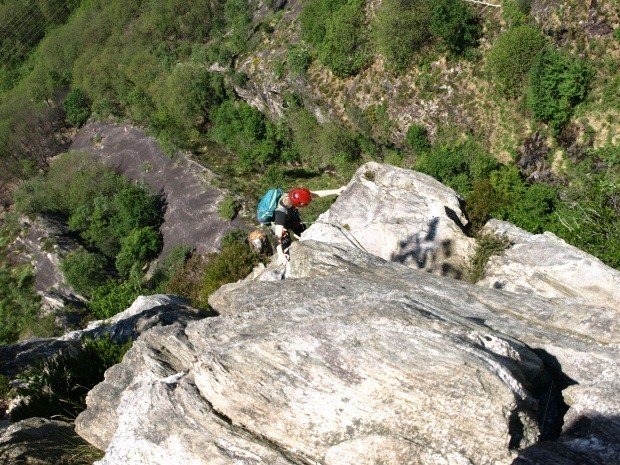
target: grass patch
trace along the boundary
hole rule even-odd
[[[486,266],[491,257],[497,255],[501,255],[503,251],[510,247],[511,243],[507,237],[493,234],[483,234],[477,238],[475,254],[470,261],[466,276],[466,280],[472,283],[476,283],[484,277]]]

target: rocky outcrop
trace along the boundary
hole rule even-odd
[[[550,298],[562,297],[580,299],[592,305],[596,304],[612,307],[620,312],[620,273],[594,257],[568,244],[550,232],[542,234],[531,234],[509,223],[491,219],[484,229],[486,233],[507,237],[512,244],[502,255],[491,257],[487,265],[484,278],[478,282],[479,285]],[[588,315],[581,314],[575,309],[575,325],[579,320],[588,321]],[[620,330],[616,322],[610,321],[609,331],[613,334]]]
[[[41,215],[31,220],[25,217],[20,218],[21,233],[10,246],[11,253],[22,261],[28,261],[33,265],[35,280],[35,290],[41,296],[43,312],[57,312],[68,304],[81,305],[85,301],[84,297],[77,294],[66,282],[59,266],[61,259],[74,250],[78,248],[78,244],[69,232],[63,219],[52,215]]]
[[[419,204],[429,190],[419,175],[373,163],[357,174],[330,211],[292,246],[290,267],[285,280],[263,281],[264,274],[279,274],[276,263],[244,281],[221,287],[208,301],[219,315],[187,324],[154,328],[140,336],[122,362],[106,372],[106,380],[88,394],[88,409],[75,421],[79,434],[107,453],[98,464],[232,464],[438,464],[546,464],[553,465],[616,464],[620,459],[620,424],[619,355],[620,337],[615,327],[619,309],[577,297],[549,297],[474,285],[427,271],[414,261],[399,260],[379,247],[371,253],[373,235],[363,235],[364,223],[372,227],[373,214],[382,215],[379,198],[388,198],[394,213],[383,216],[390,225],[400,225],[408,238],[412,231],[410,211],[426,212],[430,221],[440,209],[442,192],[437,188],[423,209]],[[363,205],[367,223],[355,215],[347,230],[341,215],[347,205]],[[443,205],[455,213],[446,218],[459,218],[458,198],[446,194]],[[435,231],[439,237],[452,228],[442,216]],[[471,242],[456,237],[455,250]],[[330,237],[334,222],[343,228]],[[352,233],[356,240],[346,240],[344,231]],[[393,236],[374,235],[376,241]],[[429,222],[416,222],[423,229]]]
[[[221,316],[193,323],[184,328],[156,328],[137,340],[123,362],[107,372],[106,381],[89,393],[89,409],[77,419],[78,433],[108,452],[100,464],[125,463],[323,463],[327,464],[392,463],[511,463],[521,452],[544,453],[534,444],[540,436],[552,438],[562,414],[558,391],[569,385],[571,404],[564,430],[588,421],[590,438],[564,436],[553,447],[565,450],[546,464],[607,463],[605,455],[614,456],[618,444],[596,434],[597,417],[605,418],[608,432],[618,406],[615,373],[618,367],[617,347],[598,341],[599,333],[581,334],[543,320],[543,316],[570,312],[572,304],[488,289],[410,269],[347,247],[305,241],[294,244],[291,279],[279,282],[254,282],[222,288],[210,301]],[[91,408],[110,415],[90,415]],[[575,461],[570,457],[590,457],[590,461]]]
[[[77,463],[76,458],[79,449],[87,448],[88,444],[83,439],[76,435],[71,424],[64,422],[39,418],[31,418],[12,425],[0,433],[0,463],[7,464],[53,465],[67,463]]]
[[[160,229],[164,240],[164,245],[160,255],[164,258],[173,247],[183,245],[192,247],[201,254],[219,251],[221,237],[235,227],[247,227],[239,218],[231,221],[222,220],[218,214],[218,205],[226,197],[226,192],[214,186],[215,175],[182,153],[177,153],[173,156],[166,155],[153,137],[149,137],[140,129],[127,125],[117,125],[98,123],[91,123],[84,126],[73,141],[72,150],[91,152],[98,156],[101,161],[133,181],[147,185],[153,192],[161,194],[166,202],[164,221]]]
[[[176,296],[158,295],[151,296],[140,296],[131,307],[107,320],[98,320],[90,323],[86,329],[71,332],[59,338],[35,338],[11,345],[0,346],[0,374],[8,377],[12,377],[37,361],[48,358],[62,351],[78,345],[83,337],[98,338],[108,334],[112,341],[123,343],[129,340],[134,340],[142,333],[153,327],[175,324],[185,325],[189,321],[205,317],[205,312],[190,307],[185,299]]]
[[[372,162],[358,169],[347,189],[327,212],[320,216],[314,225],[303,236],[303,240],[315,240],[332,244],[350,245],[387,260],[401,263],[414,268],[457,278],[461,276],[473,252],[474,240],[466,236],[463,230],[468,221],[461,209],[459,196],[452,190],[431,177],[421,173]]]

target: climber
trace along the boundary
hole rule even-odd
[[[289,260],[288,248],[291,244],[291,232],[298,236],[306,229],[306,225],[302,221],[298,209],[307,206],[314,198],[340,194],[345,190],[345,186],[338,189],[316,191],[312,192],[305,188],[295,188],[281,196],[274,214],[274,232],[276,239],[276,248],[279,264],[286,264]]]

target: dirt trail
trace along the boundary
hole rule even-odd
[[[154,138],[148,136],[140,129],[127,125],[92,123],[83,127],[72,143],[71,150],[89,152],[99,156],[103,162],[136,182],[144,182],[155,192],[161,192],[165,197],[167,206],[161,231],[164,239],[164,246],[160,257],[165,257],[172,247],[179,245],[191,245],[200,254],[218,251],[221,236],[234,227],[249,227],[238,220],[226,221],[220,219],[217,212],[217,206],[226,193],[208,184],[208,180],[214,177],[207,169],[181,154],[177,154],[172,158],[166,155],[161,149]]]

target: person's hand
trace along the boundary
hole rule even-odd
[[[289,262],[290,258],[288,254],[280,250],[278,252],[278,261],[279,265],[285,265]]]

